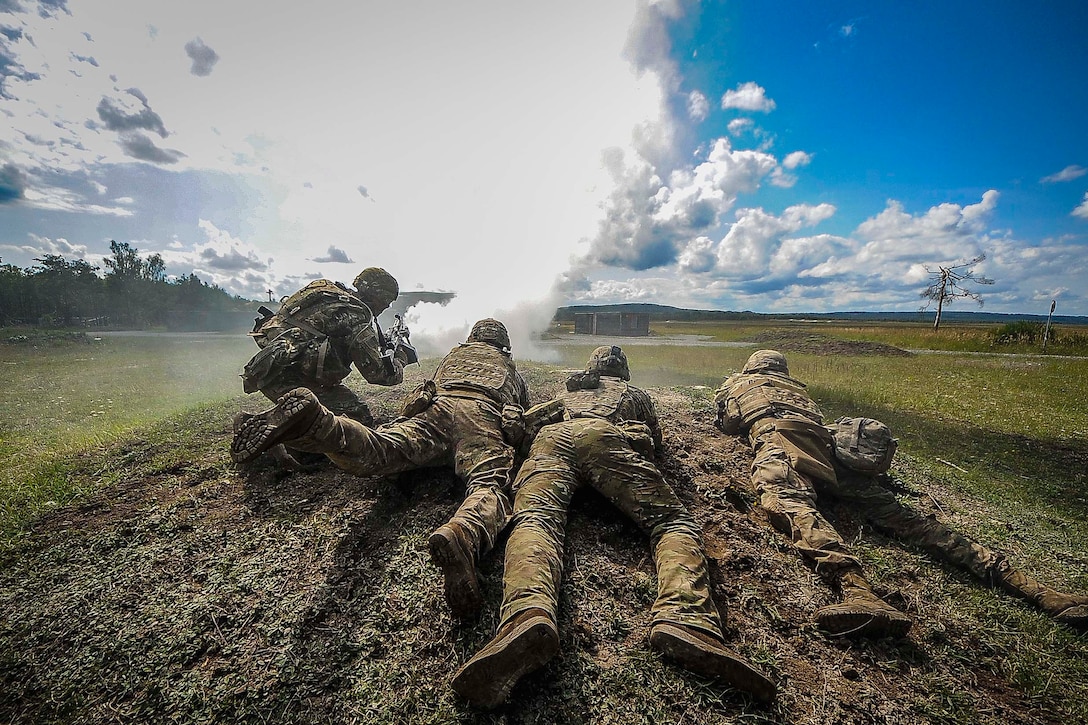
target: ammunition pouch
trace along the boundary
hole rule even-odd
[[[655,447],[652,432],[649,426],[642,421],[626,420],[616,424],[633,449],[648,461],[653,461],[655,456]]]
[[[282,371],[285,365],[291,361],[292,355],[292,348],[286,339],[281,336],[272,341],[256,353],[244,367],[242,374],[244,392],[248,394],[256,392],[265,387],[275,379]]]
[[[878,475],[888,471],[897,448],[897,439],[892,437],[890,429],[880,421],[864,417],[852,418],[845,417],[837,419],[834,425],[828,427],[832,435],[834,457],[840,464],[853,471],[870,475]]]

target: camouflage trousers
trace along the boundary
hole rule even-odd
[[[599,491],[650,536],[658,583],[658,594],[652,609],[654,621],[681,623],[721,637],[721,622],[710,592],[706,561],[695,522],[655,466],[634,451],[618,427],[601,419],[577,419],[545,426],[537,436],[514,484],[515,496],[513,526],[506,545],[501,626],[526,609],[539,607],[556,621],[568,506],[575,490],[584,483]]]
[[[492,403],[474,399],[440,396],[427,409],[415,416],[375,428],[366,427],[354,420],[325,411],[304,437],[287,443],[289,447],[324,454],[341,469],[360,476],[386,475],[425,467],[450,465],[466,486],[466,497],[450,521],[460,526],[479,556],[491,549],[510,516],[509,484],[515,451],[504,441],[501,429],[501,414]]]
[[[945,525],[932,516],[923,515],[899,501],[893,493],[882,486],[874,478],[859,474],[841,473],[836,483],[822,486],[821,491],[854,505],[876,529],[909,545],[916,546],[939,559],[968,572],[990,586],[998,586],[1003,557]]]
[[[988,584],[994,585],[999,575],[997,567],[1002,557],[929,516],[924,516],[899,502],[895,496],[871,477],[846,472],[836,476],[804,474],[797,470],[797,441],[785,440],[782,431],[757,429],[751,440],[756,455],[752,468],[752,480],[760,496],[760,503],[774,526],[792,537],[795,547],[814,564],[818,573],[833,579],[844,569],[860,566],[842,537],[816,508],[817,496],[834,497],[852,504],[875,528],[908,544],[920,547],[935,556],[967,571]],[[803,444],[799,447],[812,451],[814,446]]]
[[[798,471],[799,450],[811,450],[812,446],[796,439],[804,434],[798,431],[788,434],[773,427],[757,426],[752,429],[750,439],[755,455],[751,470],[752,481],[760,498],[760,504],[775,528],[790,536],[797,550],[815,565],[817,573],[834,580],[843,569],[861,568],[859,561],[850,553],[849,548],[841,536],[816,507],[817,486],[827,480]],[[831,471],[831,463],[827,460],[827,468]]]
[[[314,393],[325,407],[335,414],[346,416],[367,425],[373,424],[373,418],[368,405],[352,390],[342,383],[328,386],[318,386],[313,381],[291,376],[283,376],[261,388],[260,392],[274,403],[287,392],[298,387],[306,387]]]

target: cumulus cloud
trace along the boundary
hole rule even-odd
[[[329,245],[326,255],[312,258],[310,261],[321,263],[355,263],[346,252],[332,245]]]
[[[704,161],[693,167],[683,167],[673,170],[665,183],[651,163],[641,157],[628,165],[622,154],[616,153],[607,160],[617,186],[605,207],[605,218],[591,244],[588,262],[640,270],[672,264],[691,241],[720,225],[723,214],[733,207],[739,194],[754,191],[778,164],[773,156],[759,151],[733,149],[726,138],[718,138]],[[685,264],[698,266],[699,262],[690,254]]]
[[[180,151],[159,148],[148,136],[141,133],[129,132],[121,135],[120,144],[126,155],[140,160],[158,164],[174,164],[186,155]]]
[[[268,270],[268,262],[261,259],[256,248],[252,245],[232,236],[229,232],[219,229],[211,221],[201,219],[199,223],[200,229],[206,234],[208,241],[194,246],[193,251],[194,262],[217,275],[224,273],[255,272],[264,272]]]
[[[977,237],[982,232],[989,213],[995,208],[999,195],[996,190],[988,190],[978,204],[963,206],[947,202],[934,207],[921,215],[912,215],[906,212],[899,201],[890,200],[882,212],[859,225],[856,235],[866,240],[866,249],[871,255],[886,259],[914,259],[925,257],[937,262],[976,256],[978,252]]]
[[[70,259],[85,259],[89,253],[86,245],[70,243],[67,239],[61,238],[52,239],[31,233],[28,235],[30,240],[28,244],[22,245],[0,245],[0,250],[9,250],[13,252],[19,252],[26,256],[33,258],[42,257],[46,255],[58,255]]]
[[[812,161],[812,155],[802,151],[796,151],[789,154],[783,159],[782,164],[784,168],[792,170],[802,166],[806,166]]]
[[[1040,182],[1046,184],[1071,181],[1081,177],[1088,173],[1088,169],[1079,165],[1070,165],[1058,172],[1042,178]]]
[[[754,127],[754,122],[748,118],[738,118],[728,122],[727,129],[730,134],[735,137],[740,135]]]
[[[1084,219],[1088,219],[1088,192],[1086,192],[1083,201],[1070,213],[1074,216]]]
[[[24,198],[27,185],[27,180],[25,175],[18,167],[11,163],[0,166],[0,205],[16,202]]]
[[[99,117],[107,129],[121,133],[136,130],[146,130],[154,132],[165,139],[169,134],[161,117],[151,109],[146,96],[136,88],[131,88],[126,91],[126,95],[141,102],[139,107],[127,98],[116,98],[102,97],[96,109]]]
[[[736,89],[727,91],[721,98],[721,109],[735,109],[747,111],[757,111],[766,113],[776,109],[775,101],[766,97],[765,89],[754,82],[747,82],[738,85]]]
[[[187,42],[184,47],[186,53],[192,62],[190,70],[192,75],[203,77],[211,74],[213,68],[219,59],[219,55],[213,49],[206,45],[199,36]]]
[[[691,119],[697,122],[700,122],[706,119],[709,113],[709,102],[706,96],[698,90],[694,90],[689,93],[688,98],[688,114]]]

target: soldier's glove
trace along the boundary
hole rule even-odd
[[[420,414],[432,405],[437,392],[435,384],[433,380],[428,379],[407,396],[402,407],[401,416],[406,418],[410,418]]]
[[[622,421],[618,426],[631,447],[648,461],[653,461],[655,454],[654,442],[651,430],[648,425],[640,421]]]

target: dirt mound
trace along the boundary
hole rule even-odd
[[[658,722],[891,723],[941,722],[1056,723],[1067,721],[1060,702],[1032,700],[994,663],[996,643],[979,622],[954,613],[947,594],[976,587],[869,533],[843,512],[832,511],[867,563],[894,557],[894,566],[875,567],[878,591],[917,619],[909,640],[854,643],[825,637],[810,624],[813,610],[836,599],[760,512],[748,487],[749,451],[745,440],[716,432],[707,390],[653,390],[665,428],[664,474],[702,526],[715,596],[727,620],[727,643],[773,675],[781,690],[776,704],[763,708],[731,690],[667,665],[647,647],[650,606],[657,592],[647,538],[595,493],[579,491],[570,515],[560,610],[561,654],[516,687],[509,706],[494,714],[478,714],[457,701],[447,685],[451,676],[492,635],[501,594],[502,545],[481,563],[486,610],[478,622],[452,621],[442,598],[440,575],[427,557],[426,536],[452,514],[463,493],[451,471],[435,468],[387,479],[355,479],[327,465],[315,473],[284,475],[264,461],[239,469],[229,463],[230,406],[176,422],[198,441],[183,451],[170,441],[142,440],[87,460],[80,475],[115,480],[93,495],[43,517],[19,546],[3,554],[0,577],[0,720],[12,723],[211,722],[294,723],[654,723]],[[538,401],[556,391],[558,373],[541,368],[531,380]],[[1049,629],[1054,646],[1084,646],[1059,629]],[[388,418],[396,401],[390,392],[373,407]]]
[[[754,335],[750,340],[760,345],[785,352],[789,351],[820,355],[837,355],[910,356],[915,353],[883,343],[855,340],[844,340],[803,330],[771,330]]]

